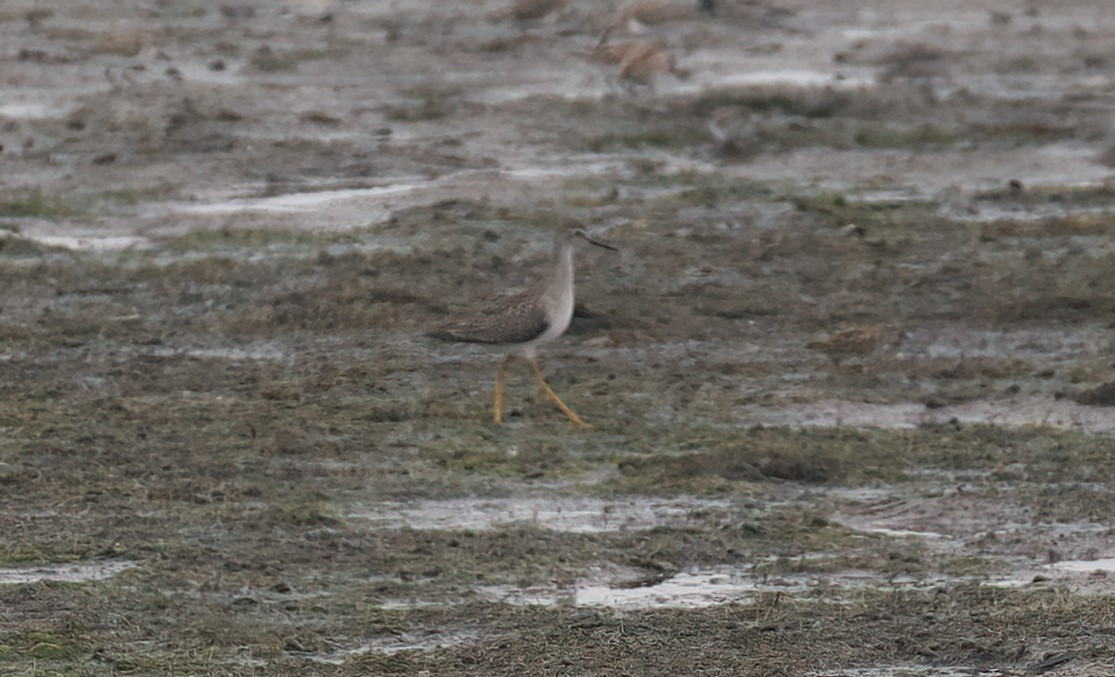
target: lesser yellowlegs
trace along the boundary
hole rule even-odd
[[[563,228],[555,236],[549,278],[540,290],[507,298],[481,316],[449,325],[427,335],[441,340],[504,345],[512,347],[499,365],[495,387],[493,419],[496,425],[501,425],[504,382],[509,363],[516,354],[527,360],[542,391],[576,426],[583,428],[591,427],[569,408],[547,384],[535,357],[536,349],[541,345],[557,339],[570,326],[574,305],[574,271],[573,258],[575,238],[579,238],[597,246],[616,251],[614,247],[593,239],[581,228]]]

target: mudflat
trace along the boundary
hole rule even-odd
[[[1107,2],[728,2],[657,25],[616,24],[620,5],[572,0],[541,18],[517,24],[502,2],[24,2],[0,6],[0,674],[237,674],[1010,676],[1115,674],[1115,172],[1115,17]],[[538,355],[549,383],[594,429],[578,430],[538,392],[525,366],[511,369],[504,425],[491,425],[490,406],[499,350],[431,341],[423,333],[533,284],[545,273],[553,230],[574,219],[622,252],[577,251],[577,309],[569,332]],[[672,67],[625,79],[623,54],[669,54]]]

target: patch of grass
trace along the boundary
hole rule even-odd
[[[298,231],[270,229],[245,229],[224,228],[220,229],[196,229],[168,240],[165,244],[169,250],[177,253],[237,249],[247,249],[256,250],[271,247],[302,247],[306,248],[323,245],[323,237],[314,234]]]
[[[508,207],[499,207],[489,211],[492,218],[532,230],[545,231],[552,231],[562,227],[572,226],[576,221],[555,211],[543,209],[521,210]]]
[[[52,556],[43,550],[37,547],[29,545],[23,545],[10,549],[0,549],[0,563],[11,564],[24,564],[51,561]],[[8,482],[0,482],[1,487]]]
[[[127,320],[133,316],[129,309],[105,305],[103,306],[92,306],[80,314],[48,315],[38,323],[52,344],[75,347],[90,341],[113,338],[118,339],[134,335],[137,328],[136,322]]]
[[[1115,219],[1107,215],[1093,214],[1074,214],[1038,220],[1003,220],[981,225],[981,237],[985,239],[995,239],[1005,237],[1032,238],[1058,238],[1062,236],[1085,235],[1109,235],[1115,232]]]
[[[254,52],[249,59],[250,65],[263,72],[270,73],[293,70],[306,61],[324,59],[329,57],[331,53],[329,50],[316,48],[307,48],[284,51],[273,50],[269,45],[263,45]]]
[[[1072,365],[1067,368],[1063,375],[1066,381],[1073,384],[1087,383],[1094,384],[1104,382],[1111,374],[1111,368],[1109,362],[1100,358]]]
[[[389,120],[397,122],[419,122],[437,120],[447,117],[450,113],[449,107],[443,102],[428,100],[424,100],[411,104],[405,104],[385,105],[382,109],[384,116]]]
[[[643,180],[650,178],[654,178],[656,182],[667,182],[666,175],[660,171],[668,165],[664,160],[649,158],[638,157],[627,159],[625,163],[634,175],[636,179]]]
[[[820,214],[828,217],[833,227],[842,227],[849,224],[856,224],[863,227],[872,226],[903,227],[917,226],[928,227],[927,219],[932,218],[934,222],[933,228],[939,228],[942,220],[938,217],[932,216],[937,205],[929,202],[891,201],[868,201],[852,199],[841,193],[824,193],[822,194],[789,196],[785,199],[800,211]]]
[[[1036,57],[1028,55],[1021,55],[1006,58],[993,65],[994,71],[999,74],[1006,74],[1029,73],[1040,72],[1042,69],[1041,61]]]
[[[717,493],[728,489],[733,483],[761,481],[765,476],[752,459],[734,449],[722,449],[663,458],[654,457],[646,458],[639,457],[621,459],[617,464],[621,474],[636,484],[629,488],[638,491],[637,485],[645,482],[667,486],[684,487],[683,491],[692,491],[696,493]]]
[[[1047,589],[1021,592],[986,590],[969,584],[914,591],[873,591],[807,602],[782,594],[764,595],[749,603],[718,605],[703,609],[670,609],[617,613],[612,608],[467,604],[450,613],[408,610],[404,625],[451,636],[459,628],[473,627],[481,618],[495,638],[478,647],[468,641],[393,654],[371,652],[352,655],[344,665],[345,674],[489,674],[505,673],[509,664],[523,674],[625,674],[633,672],[660,674],[803,675],[844,666],[940,663],[951,665],[995,665],[1022,674],[1026,664],[1046,661],[1048,643],[1035,646],[1026,640],[1037,632],[1090,674],[1104,674],[1113,652],[1104,643],[1105,614],[1110,613],[1110,604],[1101,597],[1063,596]],[[915,674],[919,668],[895,669],[894,674]],[[637,671],[632,671],[632,655],[637,655]],[[524,644],[537,649],[524,653]]]
[[[983,557],[971,555],[946,559],[939,567],[942,572],[950,576],[984,576],[990,574],[993,569],[993,564],[987,559]]]
[[[1115,311],[1115,295],[1108,293],[1092,293],[1068,290],[1059,293],[1057,290],[1047,290],[1030,297],[1004,302],[995,308],[993,317],[1000,322],[1072,321],[1084,321],[1099,316],[1107,316]],[[1108,266],[1109,273],[1113,267]]]
[[[518,456],[514,449],[485,445],[478,446],[468,445],[461,447],[453,440],[446,439],[439,443],[434,443],[423,452],[423,457],[444,472],[477,474],[492,477],[521,477],[532,469],[531,462]]]
[[[618,463],[625,491],[639,492],[668,487],[672,490],[705,493],[710,489],[720,491],[732,483],[750,483],[768,480],[790,481],[811,484],[855,484],[883,479],[891,481],[902,479],[902,466],[888,458],[879,447],[887,443],[866,431],[806,431],[796,432],[778,429],[754,429],[744,435],[718,442],[712,448],[680,455],[659,455],[623,458]]]
[[[989,124],[975,125],[966,132],[965,136],[978,140],[1016,145],[1049,143],[1062,140],[1075,138],[1077,131],[1073,128],[1033,122],[1019,122],[1017,123]]]
[[[42,191],[36,190],[29,191],[25,196],[0,201],[0,217],[53,219],[72,215],[76,212],[61,199],[42,195]]]
[[[155,187],[141,188],[123,188],[104,191],[98,196],[102,201],[125,206],[133,206],[142,203],[166,199],[169,195],[173,194],[173,189],[169,184]]]
[[[202,6],[191,6],[187,3],[180,4],[164,5],[160,4],[145,9],[145,13],[150,17],[157,17],[164,20],[179,20],[187,18],[200,18],[206,16],[207,12],[206,8]]]
[[[868,148],[904,149],[923,150],[942,147],[955,143],[963,138],[959,133],[930,124],[924,124],[914,128],[900,127],[889,125],[873,125],[865,126],[855,133],[854,140],[857,145]]]
[[[1115,463],[1104,460],[1101,441],[1069,432],[1036,437],[1028,431],[1006,430],[985,426],[930,426],[912,431],[883,430],[811,429],[798,431],[776,428],[757,428],[726,439],[723,434],[708,439],[700,448],[683,454],[621,455],[616,462],[622,476],[609,485],[627,492],[719,492],[730,486],[775,480],[811,484],[859,486],[879,482],[905,482],[914,468],[931,468],[946,472],[975,470],[1013,462],[1027,463],[1032,481],[1062,474],[1062,480],[1110,481],[1115,478]]]
[[[792,121],[773,124],[762,124],[748,142],[755,144],[757,148],[776,152],[799,148],[818,147],[827,147],[845,150],[852,148],[855,143],[849,130],[849,125],[841,121],[813,121],[805,122]]]
[[[233,42],[222,41],[215,43],[214,48],[219,55],[226,58],[232,58],[237,57],[241,54],[243,47],[239,42]]]
[[[25,238],[15,235],[6,237],[0,236],[0,256],[13,257],[40,257],[52,251],[63,251],[62,248],[46,246]]]
[[[22,631],[0,636],[0,672],[3,672],[4,663],[30,663],[41,661],[41,668],[69,666],[89,653],[89,648],[86,643],[74,637],[57,623],[49,623],[50,627],[41,627],[41,623],[34,623]],[[38,584],[47,595],[51,595],[67,584]],[[57,674],[48,671],[42,674]]]
[[[299,117],[300,122],[311,124],[316,124],[324,126],[336,126],[341,123],[341,119],[321,111],[308,111]]]
[[[452,87],[439,87],[422,85],[403,91],[411,100],[405,103],[385,105],[382,110],[387,119],[399,122],[416,122],[438,120],[449,116],[455,108],[455,99],[460,95],[460,90]]]
[[[1115,198],[1115,187],[1106,183],[1092,186],[1065,186],[1007,187],[993,190],[977,192],[973,197],[978,200],[986,201],[1005,202],[1018,205],[1037,205],[1054,204],[1069,209],[1075,207],[1108,207]],[[1093,219],[1106,219],[1109,223],[1111,219],[1104,215],[1075,214],[1061,217],[1067,219],[1079,219],[1086,223]]]
[[[789,201],[800,211],[817,212],[828,215],[836,215],[844,213],[850,203],[843,193],[824,193],[819,195],[790,197]]]
[[[41,638],[30,647],[27,653],[31,658],[44,661],[54,661],[73,660],[87,653],[87,649],[83,642],[75,640],[48,636]]]
[[[743,107],[758,111],[772,111],[809,118],[831,118],[846,113],[853,105],[856,94],[828,88],[804,89],[796,87],[757,87],[728,88],[707,91],[694,101],[691,107],[694,114],[704,118],[720,107]]]
[[[629,149],[656,148],[661,149],[683,149],[712,142],[710,134],[703,126],[691,125],[677,125],[669,127],[661,127],[649,129],[638,132],[602,134],[586,140],[585,147],[592,152],[602,152]]]
[[[667,220],[677,210],[692,207],[712,207],[725,203],[759,198],[768,194],[767,188],[761,185],[743,181],[726,181],[716,174],[704,174],[692,171],[684,170],[676,173],[660,176],[659,183],[668,186],[676,186],[682,189],[672,193],[656,197],[652,201],[652,206],[660,218]]]
[[[329,503],[326,496],[311,492],[303,495],[299,494],[283,500],[281,504],[272,505],[262,517],[265,522],[272,525],[285,527],[334,526],[340,525],[341,521],[336,511]]]

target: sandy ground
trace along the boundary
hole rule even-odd
[[[957,675],[1115,675],[1115,344],[1115,127],[1115,16],[1106,2],[729,2],[656,27],[619,23],[608,40],[670,50],[678,68],[640,83],[619,78],[620,66],[586,61],[619,5],[579,0],[532,24],[502,16],[503,2],[55,2],[9,1],[0,10],[0,674],[687,674],[953,677]],[[493,427],[488,410],[499,350],[429,340],[424,333],[542,277],[554,230],[573,218],[621,251],[578,250],[578,306],[570,332],[539,355],[550,383],[595,428],[578,431],[533,388],[527,368],[513,368],[505,424]]]

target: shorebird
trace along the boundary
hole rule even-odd
[[[756,133],[758,129],[758,118],[745,108],[728,106],[718,108],[713,111],[707,124],[707,128],[715,141],[717,154],[726,158],[744,159],[755,155],[762,149],[762,141]]]
[[[606,249],[617,251],[614,247],[591,238],[581,227],[562,228],[555,236],[549,278],[540,290],[507,298],[481,316],[449,325],[426,335],[440,340],[503,345],[511,348],[499,365],[495,385],[493,415],[494,425],[501,426],[504,383],[508,365],[516,355],[523,358],[530,364],[541,391],[577,426],[584,429],[591,427],[567,406],[545,381],[535,356],[537,348],[560,337],[570,325],[574,306],[574,269],[573,260],[575,239],[579,238]]]
[[[836,331],[824,339],[807,343],[806,348],[822,352],[829,356],[837,366],[846,358],[867,356],[872,353],[880,347],[889,343],[896,333],[892,328],[885,326],[853,326]]]
[[[653,77],[661,73],[669,73],[680,79],[688,78],[689,73],[678,68],[672,51],[668,50],[660,41],[632,41],[617,43],[608,42],[615,29],[609,26],[603,33],[592,51],[571,52],[571,54],[586,61],[606,66],[618,65],[619,69],[614,82],[624,87],[630,93],[634,93],[637,86],[643,86],[653,90]],[[606,77],[606,81],[611,85],[613,81]]]
[[[620,70],[618,74],[618,80],[629,92],[634,93],[636,86],[644,86],[653,92],[653,77],[662,73],[669,73],[682,80],[686,79],[690,73],[677,68],[676,62],[673,52],[657,44],[646,44],[626,51],[620,64]]]

